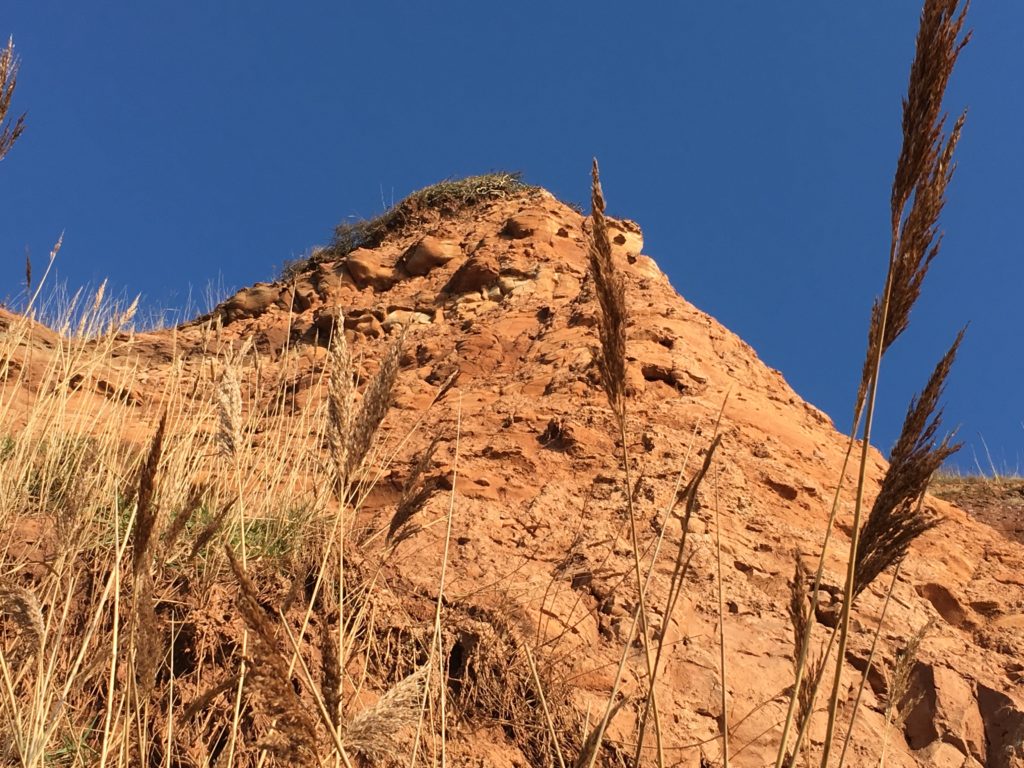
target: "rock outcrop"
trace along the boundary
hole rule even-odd
[[[250,288],[225,301],[206,321],[175,330],[175,358],[187,368],[202,349],[238,347],[248,339],[259,355],[261,380],[288,382],[290,403],[297,413],[320,403],[313,381],[323,370],[329,337],[344,332],[356,358],[372,365],[399,335],[405,334],[396,399],[384,427],[396,439],[424,419],[383,482],[400,487],[421,448],[437,435],[441,446],[427,471],[436,490],[426,507],[441,516],[455,494],[447,600],[480,612],[500,611],[545,655],[558,658],[579,712],[603,711],[636,599],[618,446],[595,363],[597,307],[586,261],[586,218],[541,190],[425,216],[374,244],[336,255],[325,252],[283,283]],[[653,259],[643,254],[642,232],[634,222],[612,220],[614,258],[626,281],[629,308],[627,445],[644,552],[661,547],[648,594],[654,637],[666,637],[659,701],[673,766],[718,760],[721,711],[715,547],[716,518],[721,523],[730,732],[736,767],[771,764],[792,676],[792,631],[786,614],[794,556],[816,559],[847,442],[827,416],[804,400],[741,339],[680,297]],[[1024,703],[1020,663],[1024,655],[1024,548],[937,498],[927,501],[946,521],[915,544],[896,584],[856,727],[850,765],[875,766],[885,726],[886,682],[895,655],[917,629],[930,622],[911,681],[916,702],[901,732],[890,733],[887,765],[1022,766]],[[671,616],[664,609],[680,523],[667,511],[700,462],[720,414],[723,439],[689,533],[694,552],[683,596]],[[387,573],[397,595],[435,594],[444,526],[431,526],[401,545]],[[858,603],[842,701],[851,702],[885,596],[882,585],[869,588]],[[159,377],[170,369],[171,331],[137,337],[152,385],[125,405],[142,413],[156,404]],[[844,499],[825,578],[830,592],[842,581],[851,503]],[[472,753],[495,736],[454,733],[453,762]],[[633,739],[635,702],[612,723],[610,739]],[[622,694],[635,695],[641,660],[633,657]],[[370,521],[393,497],[371,497],[362,513]],[[422,411],[455,373],[443,407]],[[886,464],[878,453],[869,466],[874,492]],[[525,765],[512,744],[496,765]],[[116,383],[118,376],[96,371],[92,376]]]

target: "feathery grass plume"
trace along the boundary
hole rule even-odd
[[[16,86],[20,63],[14,52],[13,38],[9,38],[6,46],[0,50],[0,161],[4,158],[24,130],[24,113],[12,122],[7,117]]]
[[[329,371],[328,392],[328,439],[335,472],[335,480],[342,491],[346,480],[348,460],[348,443],[352,425],[354,389],[353,382],[352,361],[343,329],[344,323],[341,317],[331,338],[327,367]]]
[[[614,265],[604,212],[605,203],[600,182],[598,164],[595,157],[592,168],[592,224],[588,245],[589,262],[601,311],[599,330],[601,349],[597,359],[602,381],[610,406],[620,419],[624,413],[626,370],[626,342],[627,310],[624,284]]]
[[[404,330],[389,348],[381,361],[379,369],[366,388],[362,401],[352,421],[352,427],[347,440],[345,471],[345,478],[352,479],[362,467],[377,432],[390,407],[392,394],[399,370],[404,338]]]
[[[274,627],[261,604],[256,588],[229,546],[225,548],[230,567],[239,586],[237,606],[254,638],[254,654],[246,672],[247,687],[253,700],[266,714],[271,725],[271,735],[260,747],[292,764],[308,764],[317,754],[318,736],[315,722],[308,714],[292,683],[289,665],[279,648]]]
[[[793,629],[793,668],[796,684],[801,687],[792,694],[798,702],[796,719],[798,735],[802,732],[803,716],[809,717],[813,702],[804,700],[808,697],[803,693],[807,686],[807,675],[801,674],[800,663],[802,658],[809,658],[808,652],[812,634],[808,630],[811,623],[811,606],[808,601],[809,595],[807,585],[810,573],[799,552],[794,559],[793,583],[790,587],[790,604],[786,605],[790,620],[790,625]],[[789,768],[794,764],[800,752],[799,742],[791,753],[787,743],[781,746],[785,753],[785,761],[781,764]]]
[[[133,571],[136,577],[146,568],[148,555],[156,520],[157,510],[153,502],[167,421],[167,410],[162,414],[145,460],[139,471],[137,487],[136,519],[132,537],[133,563]]]
[[[788,610],[794,638],[794,671],[799,689],[794,694],[798,704],[795,717],[796,729],[800,739],[804,738],[806,733],[806,724],[812,715],[814,698],[824,667],[824,656],[820,656],[816,659],[811,656],[810,649],[803,646],[810,643],[811,636],[810,629],[812,611],[807,587],[812,578],[801,557],[797,553],[793,580],[791,586]],[[788,754],[783,764],[787,766],[793,766],[802,746],[799,741]],[[806,659],[810,674],[800,674],[799,665],[801,659]]]
[[[237,370],[234,365],[228,364],[223,371],[217,393],[219,427],[217,437],[222,453],[230,457],[236,456],[240,450],[242,441],[241,418],[242,403],[240,383]]]
[[[123,310],[114,314],[110,319],[108,329],[108,333],[112,335],[118,333],[123,329],[128,328],[138,312],[140,297],[137,295],[128,306]]]
[[[133,597],[134,617],[132,631],[135,647],[135,673],[139,691],[142,697],[148,696],[153,687],[158,666],[163,653],[163,637],[155,606],[153,575],[151,569],[151,548],[158,510],[154,502],[156,484],[162,453],[167,421],[166,408],[162,414],[145,459],[139,470],[136,497],[136,517],[132,535],[132,567],[135,580],[135,591]]]
[[[790,593],[790,601],[788,607],[788,612],[794,636],[795,658],[799,658],[801,650],[805,641],[805,633],[810,620],[810,612],[808,602],[808,591],[807,587],[809,572],[798,553],[795,558],[795,568]]]
[[[411,519],[422,507],[433,492],[433,488],[426,484],[421,485],[420,480],[429,465],[440,442],[440,436],[435,436],[427,448],[420,456],[404,485],[402,495],[390,522],[386,538],[387,542],[404,540],[414,532],[402,530]]]
[[[637,589],[639,626],[649,687],[648,703],[654,716],[658,766],[664,765],[662,732],[657,700],[652,692],[656,676],[655,663],[651,651],[645,591],[646,587],[641,564],[641,550],[632,490],[627,435],[625,396],[626,392],[626,330],[628,319],[624,282],[615,267],[604,214],[605,203],[600,182],[598,164],[595,157],[592,167],[592,203],[591,226],[588,238],[588,257],[600,308],[599,333],[601,348],[595,355],[607,398],[614,415],[621,448],[621,459],[630,531],[630,539]],[[642,729],[638,736],[636,752],[639,756],[643,745],[644,733]]]
[[[153,689],[156,679],[156,674],[164,653],[164,639],[161,623],[156,611],[153,574],[147,569],[136,575],[136,588],[134,603],[134,619],[132,629],[134,642],[136,683],[141,697],[146,697]]]
[[[101,309],[104,305],[108,282],[105,278],[97,288],[93,296],[92,304],[88,311],[83,311],[80,316],[77,331],[77,336],[82,337],[86,337],[92,335],[97,325],[97,320],[100,316]]]
[[[884,765],[888,744],[889,731],[892,726],[901,731],[905,719],[916,706],[924,695],[924,691],[908,698],[912,673],[915,666],[920,644],[934,623],[930,620],[910,637],[905,647],[896,652],[892,672],[887,675],[887,691],[881,754],[879,762],[880,767]]]
[[[914,61],[911,66],[907,97],[903,100],[902,143],[891,193],[891,242],[886,296],[873,304],[867,350],[857,402],[857,421],[870,386],[875,360],[879,359],[908,325],[910,312],[919,295],[924,278],[941,245],[937,224],[945,203],[945,193],[954,171],[953,155],[964,123],[965,113],[960,115],[948,136],[944,135],[945,116],[941,113],[944,94],[951,74],[960,53],[971,37],[969,32],[961,37],[969,2],[957,13],[960,0],[926,0],[921,16]]]
[[[321,662],[321,686],[325,707],[332,725],[337,730],[340,725],[340,719],[343,705],[342,698],[343,674],[342,662],[339,655],[337,631],[328,615],[322,615],[318,623],[320,634]],[[290,596],[285,601],[286,605],[292,601]],[[300,579],[294,581],[299,584]]]
[[[828,706],[828,719],[821,757],[822,768],[828,765],[835,738],[836,724],[845,656],[850,634],[850,618],[855,592],[869,448],[882,359],[889,346],[906,328],[925,275],[940,246],[936,224],[944,206],[946,189],[953,173],[953,156],[965,118],[961,114],[948,137],[944,135],[945,118],[941,115],[943,98],[952,69],[970,34],[961,37],[969,1],[958,14],[961,0],[925,0],[903,113],[903,140],[891,194],[891,231],[888,269],[883,294],[872,310],[865,361],[854,409],[854,435],[864,415],[861,452],[841,615],[838,627],[837,659]]]
[[[942,130],[941,107],[948,81],[960,53],[970,39],[970,32],[960,38],[970,2],[965,3],[957,15],[960,0],[928,0],[922,10],[914,60],[910,71],[907,96],[903,101],[902,135],[903,141],[892,188],[891,201],[892,225],[896,227],[901,214],[924,172],[932,166],[936,150],[940,143]]]
[[[386,759],[400,755],[399,735],[403,729],[417,725],[427,677],[425,664],[412,674],[406,677],[389,690],[371,707],[358,714],[343,728],[341,736],[344,746],[360,753],[373,764],[379,764]]]
[[[890,463],[878,495],[861,531],[855,573],[854,597],[860,594],[880,573],[903,559],[915,539],[938,524],[939,519],[924,512],[920,503],[932,476],[945,460],[960,448],[961,444],[951,444],[949,436],[937,440],[942,414],[937,405],[965,332],[961,330],[950,348],[934,369],[924,390],[910,402],[900,436],[890,454]]]
[[[807,756],[809,761],[810,743],[807,739],[810,721],[813,714],[815,699],[821,681],[824,675],[827,656],[823,653],[811,654],[809,650],[807,657],[808,672],[801,683],[800,689],[797,693],[797,707],[795,723],[797,728],[798,738],[793,750],[794,759],[800,752],[801,748],[807,748]]]
[[[45,635],[45,625],[39,600],[33,592],[6,578],[0,578],[0,616],[8,616],[16,627],[14,650],[6,655],[11,666],[15,667],[40,653]]]

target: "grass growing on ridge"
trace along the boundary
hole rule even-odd
[[[486,174],[442,181],[414,192],[383,213],[373,218],[341,223],[335,229],[331,244],[305,259],[301,259],[286,265],[281,278],[286,280],[308,269],[311,265],[324,261],[342,258],[357,248],[372,248],[377,246],[390,234],[417,223],[427,211],[437,211],[447,215],[487,201],[504,199],[537,192],[539,188],[522,182],[519,172],[495,172]]]
[[[974,519],[995,529],[1012,539],[1024,543],[1024,478],[1014,475],[987,476],[983,475],[965,475],[942,473],[935,476],[929,487],[929,493],[965,509]]]

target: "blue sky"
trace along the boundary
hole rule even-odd
[[[510,168],[568,201],[586,201],[590,157],[599,156],[611,213],[640,221],[651,253],[684,296],[744,337],[805,396],[847,429],[872,297],[882,288],[887,250],[889,186],[899,143],[900,109],[920,6],[916,3],[649,3],[625,11],[620,3],[216,2],[70,3],[53,0],[7,0],[0,35],[13,34],[23,67],[14,109],[28,111],[27,132],[0,167],[0,295],[16,296],[28,247],[39,269],[58,234],[67,233],[58,264],[61,278],[75,286],[107,278],[128,294],[142,293],[149,309],[180,307],[219,279],[229,289],[272,278],[281,264],[322,242],[343,218],[373,215],[411,191],[446,177]],[[946,100],[949,111],[971,107],[943,225],[947,236],[909,330],[887,358],[876,437],[883,450],[896,438],[906,404],[963,323],[972,323],[946,396],[946,419],[968,444],[957,463],[988,466],[985,445],[999,470],[1024,467],[1024,352],[1022,208],[1024,201],[1024,3],[976,3],[969,18],[976,35],[962,57]]]

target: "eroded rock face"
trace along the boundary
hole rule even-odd
[[[258,317],[264,313],[279,300],[282,291],[281,287],[270,284],[257,284],[252,287],[239,292],[225,302],[222,311],[222,315],[225,322],[229,323],[244,319]]]
[[[975,687],[957,672],[945,666],[919,664],[914,674],[914,682],[909,697],[920,697],[918,703],[906,718],[905,731],[908,743],[915,749],[925,749],[938,740],[957,748],[965,759],[968,755],[982,765],[987,764],[985,728]]]
[[[315,265],[286,284],[253,286],[222,304],[219,336],[200,324],[177,329],[174,348],[186,373],[202,366],[203,349],[231,350],[250,337],[263,339],[259,370],[246,373],[254,381],[286,381],[294,414],[314,413],[324,400],[312,382],[321,378],[329,336],[343,330],[360,365],[360,385],[398,335],[405,334],[400,376],[383,435],[404,447],[389,471],[385,490],[399,488],[430,439],[442,441],[427,473],[436,490],[426,514],[442,519],[454,497],[447,600],[479,615],[500,608],[573,685],[569,697],[580,712],[603,712],[638,595],[632,572],[619,436],[613,427],[595,359],[599,313],[588,272],[584,217],[545,193],[486,203],[391,235],[378,246]],[[652,607],[651,632],[667,639],[658,698],[674,765],[716,762],[722,694],[718,683],[716,524],[721,523],[730,732],[735,744],[750,744],[730,761],[737,768],[773,763],[784,702],[779,694],[792,684],[792,633],[787,612],[794,554],[816,559],[847,443],[824,414],[805,402],[739,338],[677,295],[655,262],[642,253],[643,235],[633,222],[610,220],[614,260],[624,279],[629,306],[627,436],[633,497],[643,549],[649,553],[665,532],[646,598]],[[1024,549],[951,506],[928,500],[947,520],[915,544],[896,584],[854,734],[849,766],[875,766],[885,730],[885,679],[908,636],[933,620],[919,652],[914,681],[922,697],[903,730],[891,729],[886,764],[893,768],[930,765],[1021,766]],[[681,523],[667,512],[706,451],[721,411],[722,442],[715,459],[714,482],[701,490],[688,530],[691,574],[674,613],[663,615]],[[445,543],[439,527],[429,527],[398,548],[383,572],[399,601],[436,593],[436,579]],[[873,585],[858,600],[842,689],[844,707],[851,703],[885,594]],[[836,616],[849,530],[848,507],[843,507],[826,567],[815,641],[823,645]],[[170,332],[136,340],[152,393],[171,371]],[[485,740],[471,729],[452,734],[451,765],[472,765]],[[617,717],[610,734],[628,744],[635,738],[636,708],[632,703]],[[639,656],[629,658],[623,695],[635,703],[643,670]],[[132,419],[144,419],[154,405],[148,391],[133,392]],[[868,462],[872,496],[886,464],[876,452]],[[366,511],[366,524],[387,511],[387,494]],[[824,723],[812,721],[812,750],[820,746]],[[268,441],[284,426],[271,421],[259,427]],[[509,742],[510,764],[528,764]],[[421,425],[406,444],[400,439],[415,423]],[[446,398],[426,409],[446,383]]]
[[[451,295],[459,295],[469,293],[482,292],[489,288],[496,286],[501,273],[501,266],[494,254],[486,251],[477,251],[462,264],[444,287],[444,292]]]
[[[450,241],[446,241],[430,236],[424,236],[405,253],[402,262],[402,266],[408,274],[416,276],[423,276],[428,274],[433,270],[446,264],[453,259],[461,255],[462,250],[458,243]]]
[[[358,287],[362,288],[371,287],[379,291],[385,291],[392,287],[398,280],[391,255],[378,249],[374,250],[363,248],[357,248],[349,254],[345,260],[345,266]]]
[[[996,690],[984,685],[978,685],[978,703],[985,726],[990,766],[994,768],[1024,768],[1024,707],[1019,696],[1012,696],[1009,692]]]

